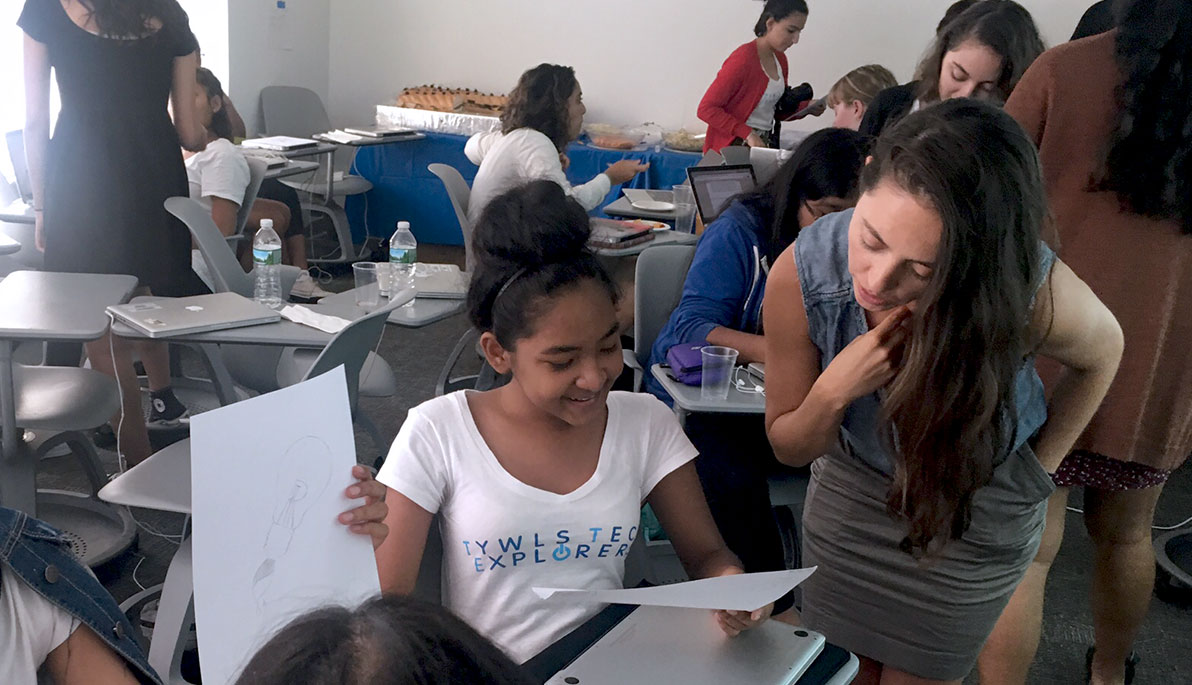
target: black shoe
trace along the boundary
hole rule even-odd
[[[1141,660],[1137,653],[1132,651],[1125,661],[1124,681],[1125,685],[1131,685],[1134,679],[1136,667]],[[1090,646],[1086,653],[1086,683],[1091,683],[1091,667],[1095,651],[1095,646]]]
[[[151,393],[151,410],[148,423],[149,428],[170,428],[189,423],[189,413],[187,409],[174,395],[171,389],[167,388],[162,390]]]
[[[95,430],[92,436],[93,442],[96,447],[106,449],[111,449],[116,447],[117,443],[117,438],[113,429],[109,425],[105,424]]]

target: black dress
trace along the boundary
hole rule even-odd
[[[201,286],[190,267],[190,236],[185,226],[162,208],[165,198],[189,195],[178,135],[167,112],[174,58],[195,52],[198,44],[184,18],[165,25],[153,35],[137,39],[115,39],[96,36],[74,24],[58,0],[27,0],[17,24],[33,39],[46,45],[60,92],[61,107],[46,159],[44,197],[45,269],[53,271],[134,275],[155,294],[173,296],[192,294]]]

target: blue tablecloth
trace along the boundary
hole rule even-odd
[[[348,197],[346,206],[355,242],[362,242],[369,236],[388,238],[399,220],[408,220],[417,239],[426,243],[462,245],[462,237],[458,223],[443,185],[426,167],[432,163],[445,163],[458,169],[470,185],[478,169],[464,155],[465,136],[428,132],[424,140],[358,147],[353,171],[374,183],[373,189],[362,196]],[[634,188],[667,189],[686,180],[686,169],[699,161],[700,154],[653,150],[611,151],[573,142],[566,151],[571,161],[567,176],[574,183],[585,183],[619,159],[632,158],[647,161],[651,165],[648,171],[635,177],[627,186]],[[613,201],[620,195],[620,186],[615,186],[601,206]]]

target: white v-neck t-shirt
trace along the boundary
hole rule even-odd
[[[67,640],[80,624],[79,619],[47,600],[9,569],[3,567],[0,571],[0,682],[10,685],[36,685],[38,672],[48,655]]]
[[[697,455],[670,409],[649,394],[613,392],[608,396],[608,419],[596,469],[589,480],[569,494],[557,494],[526,485],[505,470],[482,438],[467,402],[467,390],[430,400],[411,410],[376,479],[429,512],[439,513],[443,550],[442,586],[444,605],[503,649],[515,662],[524,662],[597,613],[602,607],[540,600],[530,589],[535,586],[615,590],[622,587],[626,553],[639,532],[641,504],[658,482]]]

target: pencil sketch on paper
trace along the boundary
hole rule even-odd
[[[305,436],[290,444],[276,461],[276,477],[272,492],[272,520],[262,546],[262,559],[252,579],[252,593],[260,609],[270,600],[268,592],[279,561],[288,551],[296,533],[301,527],[306,514],[328,486],[331,476],[332,452],[326,442],[315,436]]]

